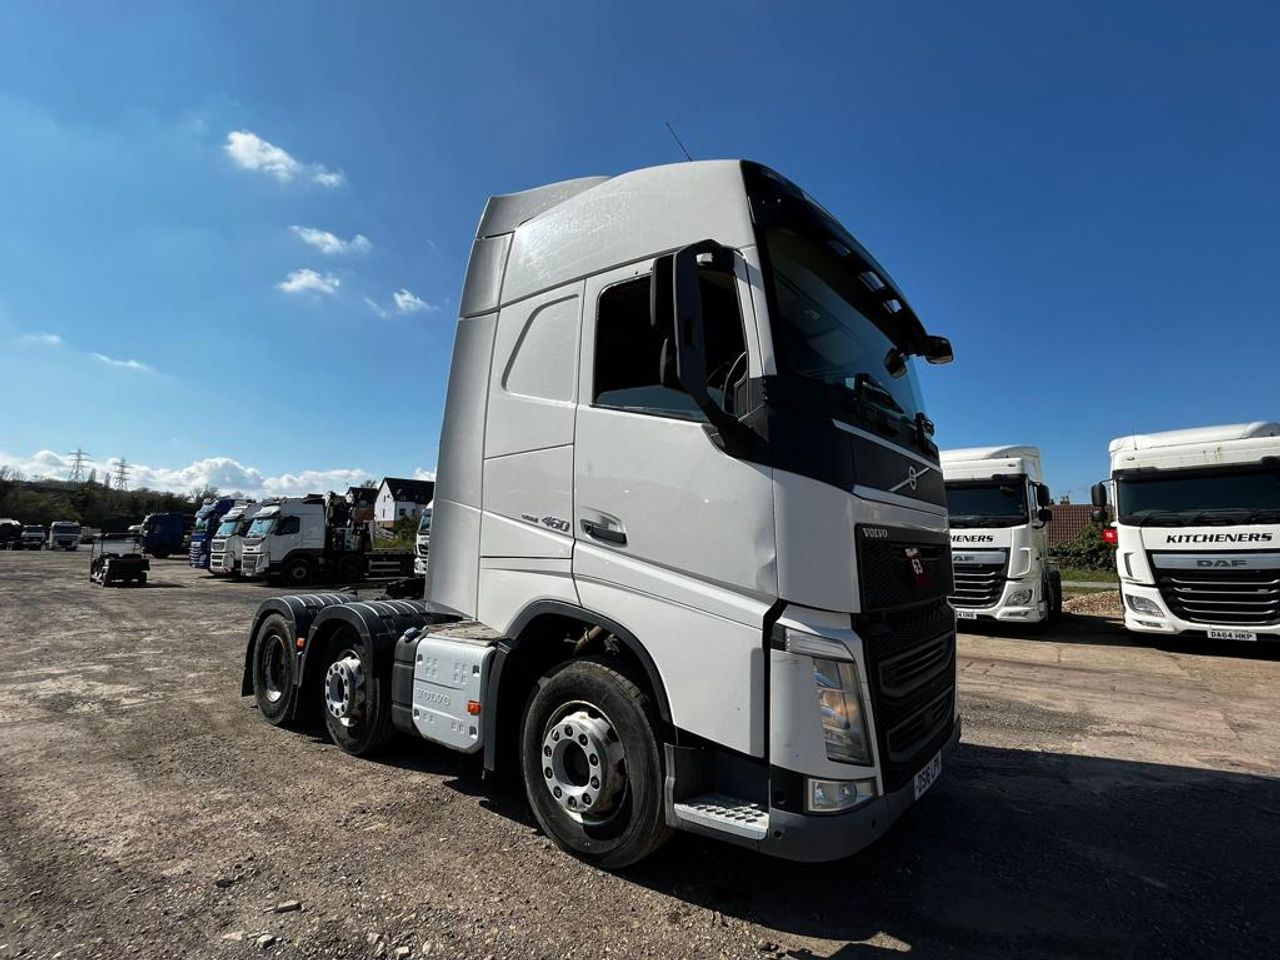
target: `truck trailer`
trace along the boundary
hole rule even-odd
[[[344,593],[286,596],[265,601],[250,626],[241,687],[273,725],[319,712],[334,743],[356,756],[374,752],[395,729],[483,759],[485,770],[517,773],[540,827],[564,850],[607,869],[639,861],[679,829],[797,860],[832,860],[866,847],[930,789],[959,738],[950,544],[939,456],[911,357],[948,363],[951,344],[927,332],[897,285],[850,233],[796,185],[755,162],[688,162],[491,197],[476,232],[462,294],[442,427],[424,601],[366,601]]]
[[[1105,531],[1115,550],[1127,629],[1138,633],[1248,641],[1280,639],[1280,423],[1256,422],[1120,437],[1109,445],[1115,524]],[[1096,520],[1105,520],[1107,484],[1095,484],[1092,493]]]
[[[352,502],[342,495],[330,494],[280,498],[264,502],[254,515],[241,545],[241,574],[245,577],[263,577],[299,586],[318,581],[353,583],[366,580],[408,577],[412,574],[413,551],[375,551],[369,523],[354,523]]]
[[[955,587],[951,600],[959,619],[980,620],[1041,624],[1061,614],[1062,594],[1060,574],[1050,561],[1044,528],[1052,518],[1050,489],[1044,481],[1039,448],[1033,446],[1011,445],[942,451],[941,461],[950,518]]]

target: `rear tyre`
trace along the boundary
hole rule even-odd
[[[1063,611],[1063,597],[1061,575],[1055,572],[1051,576],[1049,581],[1051,592],[1049,618],[1052,622],[1061,618]]]
[[[526,708],[521,731],[521,757],[527,797],[540,826],[564,851],[606,869],[620,869],[643,859],[665,842],[672,832],[664,818],[662,798],[663,768],[659,719],[650,696],[606,659],[586,658],[570,661],[540,678]]]
[[[389,669],[385,676],[377,674],[365,648],[352,629],[342,628],[332,636],[326,647],[320,690],[321,705],[327,730],[334,743],[346,753],[356,756],[370,756],[384,746],[393,733],[391,722],[391,679]]]
[[[337,566],[337,579],[344,583],[350,583],[362,579],[364,568],[362,559],[354,555],[342,557]]]
[[[263,718],[274,726],[280,726],[288,721],[294,695],[293,674],[294,647],[291,628],[286,618],[279,614],[272,614],[265,618],[258,630],[254,643],[252,677],[255,700]]]
[[[158,550],[152,552],[152,556],[159,560],[165,560],[170,556],[170,552],[166,550]]]

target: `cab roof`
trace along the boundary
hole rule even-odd
[[[1174,430],[1140,435],[1136,434],[1111,440],[1108,451],[1113,454],[1127,450],[1142,450],[1181,446],[1210,444],[1268,437],[1280,437],[1280,423],[1259,421],[1249,423],[1233,424]]]

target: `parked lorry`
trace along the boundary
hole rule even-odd
[[[434,500],[423,509],[419,519],[419,525],[415,537],[414,556],[414,574],[418,576],[425,576],[429,550],[432,511]]]
[[[367,601],[345,594],[288,595],[264,602],[251,625],[242,689],[274,725],[318,711],[335,743],[351,754],[368,754],[395,729],[484,759],[485,769],[518,772],[538,823],[562,848],[605,868],[643,859],[675,830],[691,831],[784,857],[830,861],[872,842],[930,789],[960,734],[945,488],[911,357],[949,362],[950,343],[928,333],[885,270],[833,217],[783,177],[755,163],[690,162],[490,198],[474,240],[461,301],[442,428],[424,601]]]
[[[338,493],[301,497],[279,498],[264,502],[255,514],[245,535],[241,550],[241,572],[244,577],[263,577],[301,586],[316,581],[339,581],[350,583],[371,579],[406,577],[411,573],[414,555],[411,551],[374,551],[370,523],[353,522],[351,501]]]
[[[71,551],[77,550],[80,542],[81,532],[81,527],[78,522],[70,521],[55,521],[50,526],[47,539],[47,547],[51,550],[57,549]]]
[[[206,499],[196,512],[194,524],[190,536],[188,557],[190,566],[196,568],[208,568],[210,563],[212,534],[217,530],[221,517],[240,501],[230,497],[218,497]]]
[[[8,518],[0,518],[0,550],[13,549],[20,549],[23,530],[23,526],[19,521]]]
[[[1023,444],[942,451],[941,461],[950,518],[955,591],[950,599],[959,619],[984,619],[1020,623],[1042,623],[1061,614],[1062,597],[1061,576],[1050,560],[1044,527],[1052,518],[1050,489],[1044,481],[1039,448]]]
[[[1170,636],[1188,634],[1228,640],[1280,639],[1280,423],[1256,422],[1120,437],[1109,445],[1115,524],[1105,531],[1115,550],[1127,630]],[[1095,484],[1092,493],[1096,520],[1105,520],[1107,484]]]
[[[259,505],[253,500],[240,505],[234,506],[222,517],[211,541],[211,556],[209,570],[214,576],[236,576],[240,575],[241,555],[244,537],[259,509]]]
[[[141,539],[140,544],[142,552],[157,559],[165,559],[173,554],[181,552],[184,540],[186,515],[176,512],[147,514],[141,525]]]
[[[46,531],[42,525],[24,525],[17,548],[29,550],[41,550],[45,547]]]

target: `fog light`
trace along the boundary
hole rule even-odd
[[[1129,594],[1125,594],[1124,598],[1127,605],[1134,613],[1151,616],[1163,617],[1164,613],[1156,603],[1144,597]]]
[[[876,796],[875,778],[852,781],[841,781],[807,778],[806,813],[831,813],[849,809]]]
[[[1007,602],[1011,605],[1023,605],[1028,603],[1032,600],[1033,592],[1031,589],[1020,589],[1010,594]]]

